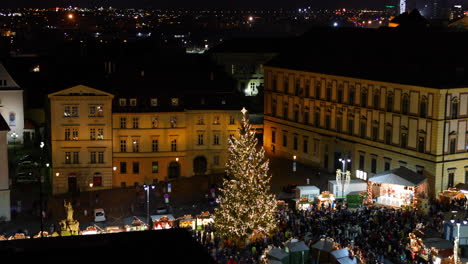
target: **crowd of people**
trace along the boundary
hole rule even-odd
[[[306,210],[283,209],[278,211],[277,215],[279,226],[275,234],[269,238],[239,247],[228,240],[224,240],[217,236],[213,226],[209,226],[203,231],[194,231],[194,235],[201,244],[205,246],[211,256],[219,263],[243,263],[247,264],[262,263],[261,255],[266,248],[272,246],[284,248],[284,244],[292,238],[307,242],[309,249],[315,242],[324,237],[332,238],[341,247],[347,247],[353,255],[357,257],[364,263],[384,263],[385,259],[395,263],[420,263],[417,256],[407,248],[409,238],[408,234],[418,227],[423,227],[431,228],[441,233],[444,217],[442,209],[453,209],[454,204],[445,208],[439,202],[430,203],[428,215],[416,210],[373,206],[364,206],[354,209],[349,209],[345,206],[338,206],[326,208],[315,205]]]

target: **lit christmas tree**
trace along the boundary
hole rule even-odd
[[[233,137],[229,139],[229,157],[226,167],[227,175],[230,179],[224,179],[223,186],[221,190],[221,199],[219,207],[215,211],[215,228],[220,235],[239,242],[243,243],[247,238],[253,241],[270,235],[277,226],[276,214],[276,200],[274,195],[270,193],[270,182],[271,176],[268,175],[268,160],[265,159],[263,146],[259,151],[256,147],[257,141],[255,134],[251,129],[246,111],[244,107],[241,112],[243,116],[238,137]]]

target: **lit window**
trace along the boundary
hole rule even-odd
[[[177,152],[177,140],[175,139],[174,138],[171,142],[171,151],[175,152],[176,150]]]
[[[156,107],[154,106],[158,106],[158,102],[157,98],[151,98],[151,106]]]
[[[220,124],[220,117],[219,116],[215,116],[214,119],[213,124],[218,125]]]
[[[158,173],[159,166],[158,165],[158,161],[153,161],[152,164],[152,173]]]
[[[119,101],[119,106],[126,106],[126,98],[120,98]]]
[[[130,106],[136,106],[137,104],[137,99],[135,98],[131,98],[130,101]]]
[[[103,106],[96,106],[97,114],[97,116],[102,117],[104,112],[103,111]]]
[[[134,139],[133,142],[133,152],[139,152],[139,139]]]
[[[174,106],[178,106],[179,104],[179,98],[171,98],[171,105]]]
[[[99,140],[103,140],[104,138],[104,134],[103,136],[104,130],[103,128],[99,128],[98,131],[97,139]]]
[[[90,140],[96,140],[96,130],[95,128],[91,128],[90,131]]]
[[[175,116],[171,116],[170,118],[171,128],[175,128],[177,124],[177,120]]]
[[[40,72],[40,65],[37,65],[31,70],[36,73],[39,72]]]
[[[70,164],[71,162],[71,152],[65,152],[65,162],[66,164]]]
[[[71,116],[71,107],[69,106],[65,106],[64,109],[64,116],[67,117]]]
[[[76,128],[72,129],[72,140],[78,140],[78,129],[74,129]]]

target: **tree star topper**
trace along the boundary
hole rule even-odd
[[[245,108],[244,106],[243,109],[241,111],[244,116],[247,112],[248,112]]]

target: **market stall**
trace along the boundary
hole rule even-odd
[[[154,229],[158,230],[163,229],[169,229],[173,228],[175,219],[173,215],[169,214],[165,214],[167,215],[152,215],[151,217],[154,227]]]
[[[142,231],[147,229],[147,224],[138,218],[134,216],[131,220],[131,222],[129,225],[125,225],[124,228],[127,232],[136,231]]]
[[[351,255],[350,254],[349,250],[347,248],[343,248],[341,249],[335,250],[329,253],[332,255],[333,259],[331,263],[334,264],[357,264],[358,262],[357,258]]]
[[[282,211],[287,209],[288,208],[288,204],[283,200],[277,200],[277,205],[278,211]]]
[[[286,251],[289,252],[290,260],[290,264],[303,264],[308,262],[309,258],[310,250],[308,246],[302,241],[300,241],[290,240],[292,241],[285,244],[286,248]]]
[[[460,199],[464,199],[466,196],[466,195],[461,189],[455,188],[449,188],[449,189],[442,191],[444,192],[439,193],[439,201],[444,202],[450,203],[454,200]]]
[[[317,196],[318,204],[319,208],[323,206],[325,208],[327,208],[332,205],[335,199],[335,196],[331,193],[327,191],[323,192]]]
[[[395,207],[410,206],[414,206],[415,204],[416,198],[423,198],[427,197],[427,180],[424,176],[413,171],[405,167],[402,167],[379,173],[368,179],[372,186],[372,198],[375,199],[377,204]]]
[[[314,243],[311,247],[311,251],[312,257],[316,262],[314,263],[329,263],[331,259],[331,257],[330,252],[334,251],[336,249],[336,245],[332,238],[323,238]]]
[[[204,211],[206,212],[203,212],[199,215],[196,218],[196,226],[197,230],[202,230],[205,226],[214,222],[214,220],[210,213],[208,211]]]
[[[184,215],[184,216],[178,219],[180,229],[181,228],[190,228],[193,230],[197,229],[196,228],[196,219],[193,218],[192,215]]]
[[[422,230],[415,230],[409,234],[409,241],[408,248],[412,253],[414,259],[420,258],[421,259],[428,262],[432,260],[433,263],[446,264],[453,263],[453,244],[448,240],[441,238],[436,230],[430,229],[424,229]]]
[[[298,199],[294,199],[294,200],[296,203],[296,209],[299,210],[306,210],[312,206],[313,206],[313,200],[311,200],[306,197],[302,197]]]
[[[266,256],[270,264],[272,260],[273,261],[277,261],[280,263],[285,264],[289,264],[290,262],[289,253],[285,252],[283,249],[275,247],[272,247],[266,254]]]

